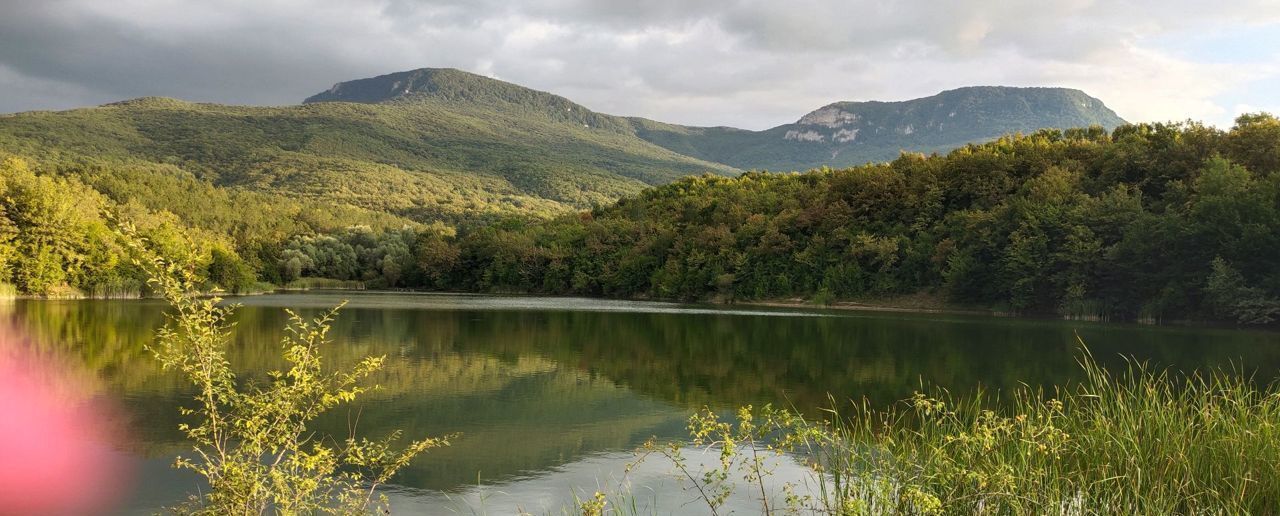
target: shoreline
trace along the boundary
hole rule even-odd
[[[935,314],[968,315],[1004,317],[1019,317],[1014,315],[994,310],[987,310],[972,308],[928,307],[920,306],[904,306],[896,304],[887,304],[847,301],[836,302],[826,305],[816,304],[799,299],[787,300],[739,301],[722,305],[727,306],[740,305],[782,308],[825,309],[851,311]]]
[[[470,295],[493,296],[567,297],[621,301],[653,301],[678,304],[712,306],[728,309],[735,307],[755,307],[800,310],[827,310],[851,312],[952,315],[1009,318],[1014,319],[1076,321],[1109,324],[1132,324],[1157,327],[1204,327],[1209,328],[1275,331],[1274,327],[1263,326],[1253,327],[1225,324],[1220,322],[1191,320],[1112,320],[1094,317],[1071,317],[1049,314],[1020,314],[989,308],[954,306],[927,294],[912,294],[882,300],[838,301],[823,305],[800,298],[743,301],[709,300],[698,302],[645,298],[628,298],[570,295],[556,295],[519,292],[472,292],[397,288],[391,289],[372,289],[351,285],[308,285],[239,293],[217,292],[202,292],[194,295],[198,297],[221,297],[225,299],[278,294],[297,294],[320,291],[341,291],[375,293]],[[135,300],[159,299],[154,296],[121,295],[105,296],[33,296],[24,294],[13,296],[0,295],[0,303],[11,303],[19,300],[56,301]]]

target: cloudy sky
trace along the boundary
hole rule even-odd
[[[70,108],[150,95],[235,104],[290,105],[339,81],[422,67],[454,67],[561,94],[599,111],[697,125],[730,125],[758,129],[792,121],[812,109],[836,100],[901,100],[967,85],[1061,86],[1084,89],[1131,121],[1199,119],[1226,127],[1240,111],[1280,111],[1280,0],[1046,1],[973,0],[919,1],[893,0],[207,0],[0,0],[0,112]]]

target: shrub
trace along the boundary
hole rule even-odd
[[[375,497],[376,489],[423,451],[449,444],[450,436],[412,441],[400,450],[391,445],[401,437],[397,431],[381,442],[349,437],[342,441],[315,435],[308,425],[323,413],[354,400],[368,388],[360,383],[383,365],[384,357],[367,357],[351,370],[331,372],[325,369],[320,350],[339,307],[309,322],[293,312],[281,346],[288,370],[269,371],[266,385],[240,384],[226,355],[235,307],[223,305],[218,297],[198,298],[194,259],[182,264],[163,260],[126,226],[124,233],[140,257],[137,263],[149,274],[151,286],[167,300],[173,312],[149,349],[165,368],[178,371],[197,388],[196,405],[181,411],[193,421],[179,426],[193,445],[194,456],[177,458],[175,466],[192,470],[208,481],[210,491],[194,498],[180,511],[205,514],[262,514],[363,513],[387,509],[385,497]]]

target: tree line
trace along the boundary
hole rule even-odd
[[[112,212],[134,219],[150,239],[181,232],[198,241],[209,284],[233,290],[257,282],[284,284],[305,276],[358,280],[373,286],[485,292],[519,292],[659,299],[736,301],[800,298],[821,302],[924,294],[956,304],[1020,313],[1130,320],[1198,319],[1269,325],[1280,318],[1280,121],[1268,114],[1244,115],[1227,131],[1192,122],[1123,125],[1111,132],[1098,128],[1041,131],[967,146],[941,156],[904,153],[893,162],[788,174],[750,172],[737,177],[688,177],[594,209],[553,218],[513,217],[455,228],[355,210],[317,222],[298,209],[248,225],[235,222],[249,214],[175,216],[182,202],[157,206],[97,193],[107,183],[67,175],[33,173],[19,160],[6,160],[3,171],[3,275],[22,293],[48,293],[64,287],[90,291],[137,286],[137,274],[120,262],[101,213]],[[267,197],[236,207],[238,212],[278,209]],[[140,186],[129,191],[146,198]]]
[[[748,173],[736,178],[690,177],[588,212],[534,224],[517,220],[464,232],[423,262],[436,281],[425,286],[472,291],[513,291],[690,300],[751,300],[802,297],[822,301],[927,292],[958,304],[988,307],[1016,313],[1132,320],[1210,319],[1255,324],[1274,323],[1280,316],[1280,121],[1268,114],[1242,116],[1229,132],[1196,123],[1126,125],[1108,133],[1100,128],[1041,131],[963,147],[940,157],[905,153],[890,163],[795,174]]]
[[[218,188],[190,177],[111,162],[53,166],[13,156],[0,156],[0,292],[47,297],[133,297],[152,294],[143,272],[129,258],[117,229],[126,223],[170,262],[187,264],[197,271],[201,289],[243,293],[269,289],[305,275],[364,281],[374,287],[398,286],[409,280],[418,283],[409,254],[420,233],[453,234],[443,224],[419,224],[397,217],[338,204],[325,210],[313,204],[288,201],[274,196]]]

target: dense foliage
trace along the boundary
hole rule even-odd
[[[52,296],[75,296],[86,294],[101,296],[136,295],[142,291],[146,279],[140,270],[126,259],[123,244],[110,227],[112,214],[134,221],[140,234],[153,241],[161,254],[170,255],[184,248],[186,238],[195,246],[206,287],[242,290],[250,287],[256,281],[254,271],[233,251],[226,235],[190,228],[169,212],[153,212],[137,202],[116,203],[76,178],[38,175],[21,159],[8,158],[0,161],[0,282],[15,286],[19,292]]]
[[[280,279],[287,282],[304,277],[312,277],[369,282],[378,287],[399,287],[406,283],[420,284],[424,281],[414,259],[414,253],[421,244],[439,238],[437,233],[423,233],[407,228],[376,233],[367,226],[353,226],[335,234],[315,235],[299,235],[289,240],[280,256]]]
[[[120,163],[92,162],[54,166],[0,154],[0,282],[23,294],[50,296],[137,296],[148,291],[142,272],[123,258],[123,247],[111,228],[119,221],[128,221],[171,258],[189,242],[195,246],[201,268],[202,288],[241,292],[266,287],[259,282],[282,283],[282,256],[296,235],[339,234],[366,236],[363,232],[394,233],[412,241],[418,233],[449,232],[442,224],[422,225],[394,216],[347,205],[292,200],[281,196],[217,187],[172,167],[133,166]],[[356,279],[393,284],[409,272],[376,256],[377,252],[401,252],[385,246],[372,250],[361,249],[361,264],[379,267],[377,275],[365,274]],[[384,273],[394,276],[391,281],[383,280]]]
[[[991,306],[1014,312],[1131,319],[1215,318],[1246,323],[1269,323],[1280,317],[1280,133],[1280,121],[1269,115],[1248,115],[1226,132],[1194,123],[1125,125],[1109,134],[1101,129],[1049,130],[961,148],[945,156],[904,155],[890,163],[786,175],[749,173],[733,179],[707,176],[685,179],[603,208],[549,222],[496,225],[463,233],[441,263],[427,263],[427,269],[452,271],[429,286],[482,291],[517,291],[667,298],[740,300],[814,296],[821,300],[878,297],[926,291],[960,304]]]

